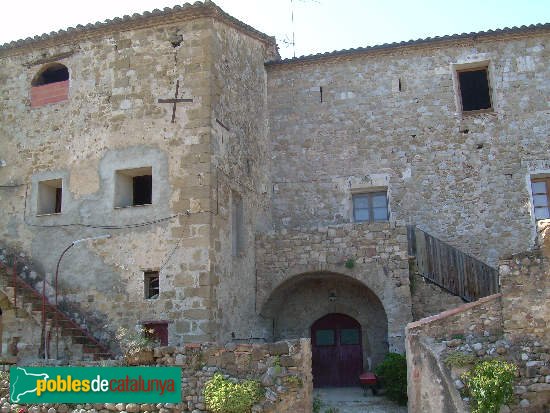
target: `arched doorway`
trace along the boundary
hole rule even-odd
[[[389,348],[388,337],[388,318],[382,303],[376,294],[362,283],[350,277],[341,274],[325,272],[318,272],[294,276],[273,291],[261,311],[261,316],[268,322],[265,329],[273,334],[268,339],[274,341],[289,339],[296,339],[304,337],[311,338],[311,327],[316,321],[329,314],[340,314],[350,316],[359,323],[361,329],[362,367],[363,371],[374,369],[383,359]]]
[[[312,366],[314,387],[342,387],[357,386],[359,382],[359,376],[363,369],[363,358],[361,325],[356,319],[343,314],[333,313],[324,316],[313,323],[311,327],[312,353]]]

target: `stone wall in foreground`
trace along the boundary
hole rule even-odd
[[[482,360],[497,358],[513,363],[518,369],[514,383],[514,399],[501,411],[514,412],[544,413],[550,410],[550,347],[548,322],[549,318],[548,244],[545,235],[549,228],[548,223],[540,223],[540,249],[518,254],[500,261],[500,273],[501,293],[456,308],[431,317],[424,318],[407,326],[407,339],[409,412],[457,412],[468,411],[470,402],[461,376],[475,364]],[[454,357],[469,361],[463,366],[449,361]]]
[[[229,343],[225,347],[212,343],[191,343],[181,347],[166,346],[154,349],[152,366],[176,366],[182,368],[182,402],[178,404],[167,403],[151,404],[119,403],[68,405],[51,405],[25,406],[27,412],[63,413],[69,411],[104,413],[111,411],[135,413],[140,412],[159,412],[163,413],[180,412],[207,413],[203,393],[205,383],[218,372],[238,380],[250,379],[259,381],[265,391],[265,398],[252,408],[255,413],[298,412],[309,412],[312,408],[311,348],[309,339],[300,339],[261,344],[241,344]],[[0,395],[1,411],[18,411],[18,405],[10,405],[7,395],[7,389],[0,384]],[[105,364],[120,365],[121,361],[113,361]],[[98,363],[83,362],[84,366]]]

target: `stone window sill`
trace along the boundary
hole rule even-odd
[[[117,210],[123,209],[134,208],[149,207],[153,205],[151,204],[143,204],[141,205],[135,205],[119,206],[115,206],[114,209]]]

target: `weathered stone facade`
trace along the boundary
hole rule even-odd
[[[242,27],[212,4],[176,8],[164,17],[145,17],[126,22],[117,22],[90,33],[86,30],[35,44],[2,49],[2,158],[5,164],[0,170],[3,183],[14,187],[2,188],[1,238],[13,248],[26,252],[51,285],[56,262],[63,249],[75,240],[107,233],[111,239],[77,245],[64,257],[60,267],[60,298],[76,303],[108,324],[95,334],[106,340],[119,325],[129,327],[149,321],[167,321],[170,344],[228,338],[231,331],[239,330],[231,325],[246,310],[253,320],[254,304],[235,303],[236,295],[248,290],[253,298],[253,249],[247,247],[245,255],[233,261],[226,245],[231,233],[227,212],[231,209],[228,188],[242,193],[247,213],[246,232],[253,234],[259,221],[268,223],[265,191],[268,171],[257,166],[264,163],[267,135],[264,106],[256,104],[266,100],[264,61],[273,58],[274,40],[252,29]],[[51,60],[70,68],[69,100],[39,107],[29,107],[29,91],[32,77]],[[117,171],[150,167],[152,178],[152,199],[150,205],[117,208]],[[62,213],[40,214],[39,181],[62,179]],[[160,271],[160,293],[158,299],[144,299],[144,270]],[[178,97],[194,99],[191,103],[178,103],[174,122],[170,122],[173,106],[157,102],[159,98],[172,98],[179,82]],[[240,167],[249,159],[255,163],[249,174]],[[242,192],[251,187],[257,188],[258,197]]]
[[[507,36],[487,36],[385,47],[272,63],[268,65],[268,99],[273,157],[273,214],[275,227],[345,223],[353,220],[352,191],[387,187],[391,222],[415,224],[464,251],[494,265],[500,256],[529,249],[534,245],[534,222],[531,209],[529,175],[549,171],[546,100],[540,97],[548,94],[547,33]],[[456,74],[457,66],[485,61],[488,65],[493,106],[492,112],[471,115],[463,114],[458,102]]]

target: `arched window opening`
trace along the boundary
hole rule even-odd
[[[69,87],[69,72],[67,67],[59,63],[54,63],[43,66],[33,79],[31,83],[31,108],[40,107],[49,104],[65,101],[68,99]]]
[[[54,63],[49,65],[44,68],[36,75],[31,84],[33,86],[40,86],[64,81],[69,80],[69,72],[67,67],[59,63]]]

